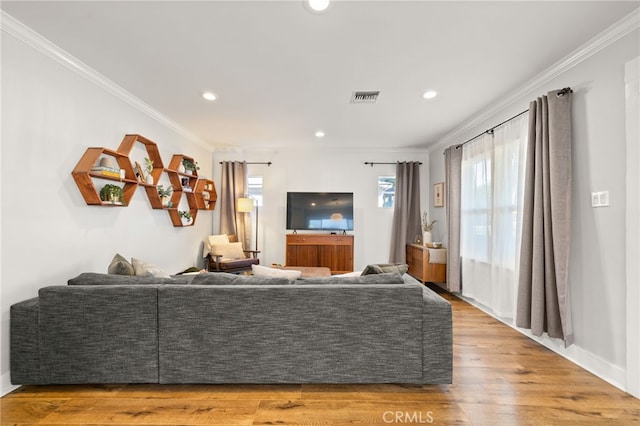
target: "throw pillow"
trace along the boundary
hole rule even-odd
[[[161,277],[170,278],[170,274],[169,274],[156,265],[152,263],[141,260],[136,258],[132,258],[132,263],[136,276]]]
[[[243,250],[242,243],[238,242],[233,243],[219,244],[213,244],[210,251],[212,255],[221,255],[223,259],[242,259],[246,257]]]
[[[278,269],[257,265],[252,265],[252,269],[254,276],[271,277],[276,277],[284,278],[288,279],[291,283],[295,282],[301,275],[301,271],[293,270],[286,270]]]
[[[362,275],[378,274],[383,273],[396,272],[402,275],[407,272],[408,268],[408,264],[371,264],[366,266],[364,270],[362,271]]]
[[[128,260],[119,254],[116,254],[112,260],[108,267],[108,274],[123,275],[134,275],[135,273],[133,266]]]

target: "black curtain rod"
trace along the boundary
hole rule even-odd
[[[500,123],[481,133],[465,141],[457,146],[456,145],[456,149],[458,149],[463,146],[463,145],[468,143],[485,134],[493,134],[494,130],[498,127],[505,124],[510,121],[528,112],[529,108],[515,115]]]
[[[273,163],[269,161],[270,162],[244,162],[247,164],[252,164],[265,165],[269,166]],[[223,164],[224,162],[221,161],[219,164]]]
[[[369,165],[372,167],[377,164],[377,165],[388,164],[386,165],[394,164],[398,164],[401,162],[399,161],[395,162],[364,162],[365,165]],[[419,165],[422,165],[422,162],[419,162]]]
[[[492,134],[495,129],[500,126],[505,124],[510,121],[528,112],[529,108],[513,116],[502,122],[479,134],[471,138],[456,146],[456,149],[460,149],[463,145],[468,143],[485,134]],[[556,96],[561,97],[568,93],[573,93],[573,91],[569,86],[560,90],[556,94]]]

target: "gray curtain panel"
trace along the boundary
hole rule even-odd
[[[225,234],[235,234],[245,249],[250,249],[251,227],[249,214],[237,212],[237,199],[246,196],[247,192],[247,171],[246,162],[232,162],[226,161],[222,163],[222,173],[220,193],[220,233]]]
[[[448,290],[452,292],[460,292],[462,287],[461,272],[460,241],[461,217],[461,180],[462,146],[460,145],[450,147],[445,150],[445,199],[447,227],[447,269],[446,273]]]
[[[416,236],[421,235],[420,191],[419,162],[398,162],[396,170],[396,184],[393,221],[392,226],[391,246],[389,260],[392,263],[406,263],[406,244],[414,242]]]
[[[568,279],[571,215],[571,142],[572,138],[571,117],[571,93],[570,88],[551,92],[530,103],[529,116],[529,130],[525,184],[523,223],[516,322],[517,327],[530,328],[532,333],[538,336],[545,332],[551,337],[563,339],[566,347],[573,343],[573,333]]]

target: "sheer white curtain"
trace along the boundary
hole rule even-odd
[[[461,197],[461,247],[462,269],[462,294],[488,307],[497,315],[504,318],[513,318],[515,303],[515,292],[518,276],[517,272],[520,244],[524,187],[525,156],[526,152],[528,114],[524,114],[494,129],[492,134],[487,133],[463,146]]]

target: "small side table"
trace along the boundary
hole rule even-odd
[[[406,259],[408,266],[408,273],[423,283],[427,282],[440,283],[446,283],[446,264],[442,263],[430,263],[430,250],[442,250],[446,252],[446,249],[430,249],[422,245],[414,244],[407,244],[406,249]]]

